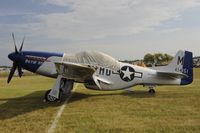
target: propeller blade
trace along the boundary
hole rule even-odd
[[[19,52],[23,51],[22,50],[25,38],[25,35],[24,37],[22,43],[20,47]]]
[[[12,33],[12,36],[15,48],[15,53],[19,53],[18,52],[15,40],[14,33]]]
[[[18,74],[20,78],[22,75],[22,69],[20,65],[17,65],[18,70]]]
[[[17,66],[16,62],[14,62],[8,77],[7,82],[8,84],[10,82],[12,78]]]
[[[19,77],[23,76],[21,75],[23,74],[21,65],[17,63],[19,62],[15,61],[14,60],[12,68],[11,68],[7,81],[8,84],[10,82],[17,68],[18,72]],[[24,37],[21,44],[19,51],[18,50],[16,45],[14,33],[12,33],[12,36],[15,48],[15,54],[20,54],[23,48],[24,41],[25,39],[25,35]]]

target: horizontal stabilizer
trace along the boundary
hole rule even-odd
[[[162,76],[166,77],[164,76],[175,78],[182,78],[180,79],[184,78],[187,78],[188,76],[186,74],[178,72],[173,72],[161,71],[157,71],[157,74],[158,76]]]

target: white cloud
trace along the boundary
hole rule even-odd
[[[55,5],[64,6],[68,5],[70,1],[68,0],[40,0],[41,3],[46,4],[51,4]],[[36,2],[37,2],[37,0],[33,0]]]
[[[150,1],[144,0],[85,0],[45,0],[46,3],[60,5],[65,6],[67,5],[71,7],[72,11],[64,13],[56,13],[39,15],[35,16],[35,19],[38,19],[40,23],[44,26],[40,28],[39,32],[52,38],[66,38],[74,40],[87,40],[112,36],[123,36],[132,34],[136,33],[140,33],[154,28],[161,25],[164,21],[176,18],[180,16],[182,12],[190,8],[195,7],[200,5],[199,1],[195,0],[175,0],[164,1],[152,0]]]
[[[162,29],[156,32],[163,33],[173,33],[183,30],[180,28],[164,28],[166,29]]]
[[[120,59],[141,58],[145,52],[149,52],[162,51],[167,52],[169,51],[174,52],[178,49],[186,48],[198,53],[199,39],[199,28],[198,26],[191,28],[192,24],[188,27],[184,27],[184,21],[182,26],[177,26],[170,20],[183,21],[182,16],[186,12],[191,9],[200,6],[199,0],[169,0],[165,1],[157,0],[31,0],[40,4],[51,4],[59,6],[66,7],[68,12],[43,14],[36,12],[30,14],[24,13],[21,11],[18,13],[11,11],[0,13],[0,16],[17,15],[23,15],[23,23],[14,23],[0,24],[1,35],[2,37],[1,42],[6,46],[7,44],[8,49],[1,49],[1,57],[5,57],[6,61],[8,56],[2,53],[8,53],[13,50],[12,39],[10,35],[11,32],[15,32],[16,36],[17,44],[20,45],[23,35],[27,36],[24,49],[33,50],[62,51],[67,51],[74,52],[91,49],[102,51]],[[195,12],[194,17],[199,12]],[[166,21],[173,23],[168,24]]]

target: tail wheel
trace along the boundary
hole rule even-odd
[[[151,94],[155,94],[155,86],[153,84],[152,86],[148,86],[149,90],[148,92]]]
[[[155,90],[154,89],[150,89],[149,92],[149,93],[154,94],[155,94]]]
[[[60,100],[60,98],[57,98],[50,95],[49,94],[51,90],[47,90],[49,91],[46,91],[44,99],[46,102],[56,102]]]

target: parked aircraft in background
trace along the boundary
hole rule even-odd
[[[19,77],[23,76],[22,75],[22,68],[35,73],[45,76],[49,77],[56,78],[55,83],[51,90],[48,90],[45,95],[45,100],[51,102],[56,101],[60,99],[60,94],[66,94],[70,93],[73,88],[73,84],[76,82],[84,84],[86,88],[90,89],[101,90],[115,90],[124,89],[138,85],[148,86],[149,90],[149,93],[155,93],[154,88],[159,85],[186,85],[192,83],[193,79],[193,71],[192,52],[179,50],[176,55],[169,65],[165,66],[152,68],[148,68],[137,66],[130,64],[120,62],[112,57],[100,52],[88,51],[78,53],[74,54],[62,53],[38,52],[32,51],[22,51],[24,40],[24,38],[18,51],[15,42],[14,34],[12,34],[13,39],[15,47],[15,52],[9,54],[8,58],[13,61],[13,65],[8,78],[7,82],[9,83],[16,69],[18,70]]]

